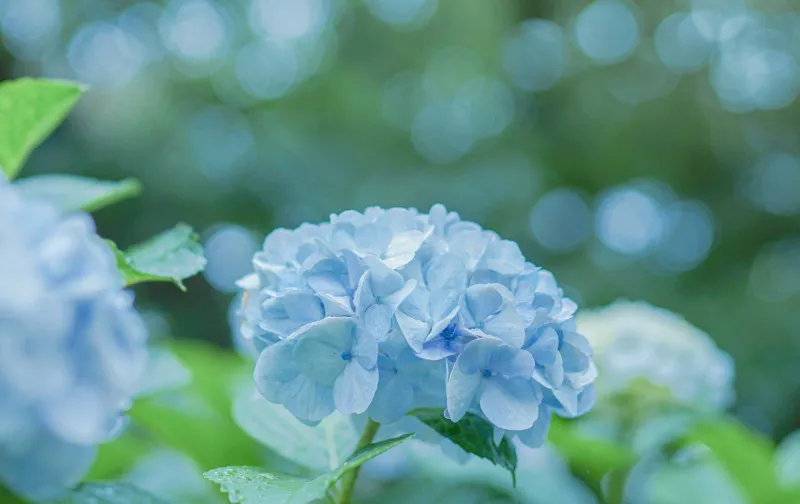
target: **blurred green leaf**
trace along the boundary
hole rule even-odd
[[[636,461],[635,455],[626,447],[600,439],[589,437],[579,431],[576,425],[566,420],[554,416],[548,434],[548,440],[569,463],[573,467],[588,471],[596,475],[602,475],[614,469],[622,469],[632,466]]]
[[[311,427],[301,422],[283,406],[268,402],[253,388],[251,379],[247,384],[239,388],[234,399],[233,414],[234,418],[241,428],[258,441],[287,459],[318,472],[334,469],[356,448],[359,435],[350,418],[337,412],[327,417],[315,427]]]
[[[81,84],[65,81],[23,78],[23,79],[0,82],[0,167],[11,180],[20,172],[31,151],[44,141],[63,120],[86,89]]]
[[[247,504],[304,504],[325,497],[327,489],[346,473],[361,466],[365,462],[380,455],[413,437],[412,433],[365,446],[353,454],[339,467],[310,480],[287,475],[266,473],[256,467],[223,467],[205,473],[204,477],[220,485],[222,491],[228,494],[231,502]]]
[[[202,271],[206,263],[202,247],[197,240],[197,234],[188,226],[184,224],[179,225],[123,252],[112,241],[106,240],[116,254],[118,268],[124,277],[126,285],[132,285],[144,282],[170,281],[175,283],[180,289],[186,291],[182,281]]]
[[[136,424],[150,432],[160,441],[190,456],[204,471],[229,464],[242,465],[257,465],[261,463],[256,443],[237,426],[231,415],[234,385],[248,372],[252,365],[234,353],[202,342],[189,340],[177,340],[169,346],[181,362],[189,369],[193,378],[190,384],[179,390],[150,397],[142,397],[136,400],[130,414]]]
[[[167,502],[131,485],[122,483],[89,483],[81,485],[70,493],[69,495],[57,501],[57,504],[169,504]]]
[[[797,486],[800,491],[800,431],[796,431],[785,438],[777,448],[775,455],[775,465],[776,475],[780,484],[784,487],[792,487]]]
[[[87,477],[88,480],[109,480],[121,477],[156,446],[150,433],[140,428],[139,424],[133,423],[120,436],[109,442],[100,445],[97,458]],[[137,384],[135,399],[141,397],[152,397],[157,394],[186,387],[192,380],[191,373],[177,358],[172,350],[164,346],[153,346],[150,350],[150,357],[147,371],[143,377]]]
[[[135,396],[147,396],[181,388],[191,383],[192,375],[188,368],[182,363],[167,345],[152,345],[150,349],[148,367],[145,373],[137,382]]]
[[[445,418],[443,410],[435,408],[421,408],[408,413],[417,418],[443,436],[449,439],[466,451],[488,460],[510,471],[515,485],[516,482],[517,455],[513,446],[506,437],[498,444],[494,442],[493,426],[487,421],[472,413],[467,413],[459,422],[455,423]]]
[[[0,503],[7,504],[24,504],[25,501],[15,495],[9,490],[0,484]]]
[[[68,175],[56,174],[31,177],[19,180],[16,185],[26,196],[48,202],[67,212],[80,210],[89,211],[95,211],[123,200],[137,196],[141,190],[141,185],[136,179],[127,179],[120,181],[104,181],[83,177]]]
[[[687,441],[701,443],[709,448],[725,470],[729,473],[752,502],[759,503],[771,502],[778,493],[778,485],[773,466],[774,447],[770,440],[748,429],[736,421],[728,418],[720,418],[699,423],[691,429],[687,436]]]
[[[112,441],[99,446],[97,457],[89,473],[86,477],[87,480],[108,480],[121,477],[139,460],[149,452],[150,447],[146,440],[127,429],[124,433]]]

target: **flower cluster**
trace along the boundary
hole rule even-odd
[[[132,306],[132,297],[123,290],[113,254],[96,234],[91,218],[83,213],[64,217],[49,206],[27,200],[10,184],[0,181],[0,481],[15,492],[32,499],[50,498],[77,482],[86,472],[94,459],[97,445],[112,436],[118,428],[137,381],[147,366],[146,333],[144,323]]]
[[[456,422],[469,411],[483,415],[500,431],[518,435],[524,443],[541,445],[552,413],[571,417],[586,413],[594,403],[593,381],[596,374],[588,341],[574,330],[575,303],[563,296],[552,274],[526,261],[518,246],[436,204],[427,215],[412,209],[367,209],[363,214],[352,210],[331,217],[330,222],[272,231],[253,260],[255,272],[239,282],[244,291],[238,331],[259,354],[254,375],[257,387],[266,400],[283,405],[304,422],[314,424],[337,410],[344,414],[364,414],[381,423],[395,422],[417,407],[444,407],[449,418]]]
[[[584,312],[578,318],[579,328],[591,342],[596,354],[595,358],[602,373],[597,385],[600,394],[612,394],[623,391],[640,379],[670,391],[673,400],[684,405],[702,409],[723,410],[730,405],[734,398],[733,382],[734,366],[730,356],[718,348],[708,334],[693,326],[677,314],[639,302],[618,302],[602,309]]]

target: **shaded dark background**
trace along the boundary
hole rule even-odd
[[[25,174],[70,172],[110,179],[133,176],[146,184],[143,196],[96,214],[100,232],[126,247],[181,220],[199,229],[208,250],[209,270],[182,294],[167,284],[137,287],[138,305],[177,336],[231,344],[226,315],[234,291],[233,280],[248,270],[249,256],[270,229],[326,219],[329,213],[372,205],[428,208],[437,201],[517,242],[530,260],[553,270],[569,294],[585,306],[600,306],[619,298],[640,299],[679,312],[708,333],[737,361],[738,416],[778,439],[800,425],[800,155],[797,96],[800,91],[800,9],[785,1],[675,1],[375,0],[173,0],[167,3],[108,0],[0,0],[0,78],[43,76],[80,80],[93,86],[69,120],[32,158]]]

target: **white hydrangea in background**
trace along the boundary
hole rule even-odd
[[[676,502],[741,503],[741,495],[705,447],[698,445],[687,445],[672,457],[665,457],[658,448],[678,437],[707,413],[720,412],[732,405],[735,397],[733,385],[734,363],[730,356],[718,348],[709,335],[691,324],[678,314],[641,302],[618,301],[606,307],[582,312],[577,318],[578,327],[595,348],[595,361],[599,371],[596,386],[604,407],[581,423],[583,430],[589,434],[627,445],[641,457],[628,476],[625,488],[625,502],[641,504],[664,504]]]
[[[643,380],[669,391],[677,404],[703,410],[721,411],[730,406],[735,398],[733,386],[734,364],[730,356],[718,348],[709,335],[692,325],[679,315],[643,302],[619,301],[605,308],[585,311],[578,315],[578,327],[595,348],[595,361],[599,371],[596,387],[599,395],[611,395],[624,391],[637,382]]]

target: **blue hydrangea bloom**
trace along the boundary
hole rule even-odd
[[[49,206],[27,200],[10,184],[0,181],[0,482],[15,492],[32,499],[50,498],[76,483],[86,472],[94,459],[97,445],[112,436],[121,424],[122,415],[147,364],[146,333],[143,321],[133,308],[131,295],[123,290],[113,254],[95,233],[93,221],[85,214],[61,215]]]
[[[346,414],[363,413],[382,423],[395,422],[417,407],[441,407],[454,422],[471,412],[481,415],[495,426],[497,437],[514,436],[534,447],[544,442],[552,413],[569,417],[585,414],[595,402],[593,383],[597,373],[588,341],[575,331],[574,318],[577,306],[562,294],[552,274],[526,261],[517,245],[436,204],[427,215],[412,209],[370,207],[363,213],[348,211],[331,217],[329,222],[317,225],[305,224],[294,230],[278,229],[266,236],[263,249],[253,257],[254,272],[238,282],[243,292],[235,330],[239,347],[258,354],[254,379],[264,398],[283,405],[303,421],[312,425],[336,410]]]

